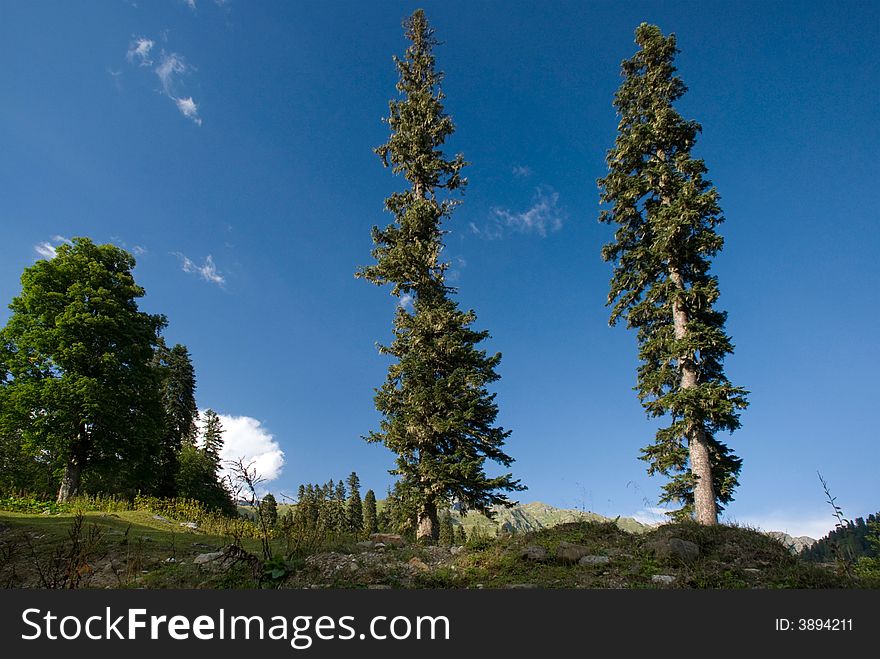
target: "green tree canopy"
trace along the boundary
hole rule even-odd
[[[155,371],[150,366],[166,318],[139,311],[137,301],[144,293],[131,273],[136,261],[130,254],[112,244],[97,245],[87,238],[76,238],[69,244],[60,245],[54,258],[38,261],[23,271],[21,293],[10,303],[11,317],[0,333],[0,374],[3,378],[0,406],[0,433],[20,437],[23,452],[49,465],[57,476],[58,501],[67,501],[81,489],[83,480],[115,488],[133,487],[150,491],[163,416]]]

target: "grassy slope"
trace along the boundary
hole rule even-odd
[[[217,551],[230,544],[230,537],[206,534],[183,527],[174,521],[162,521],[147,511],[84,512],[83,550],[74,556],[70,534],[75,518],[73,513],[38,515],[0,511],[0,586],[46,587],[45,580],[60,578],[72,568],[79,574],[81,586],[98,587],[195,587],[204,581],[206,585],[221,585],[218,575],[204,575],[191,561],[198,554]],[[243,544],[250,551],[259,553],[259,541],[244,539]],[[95,534],[96,542],[88,543],[89,533]],[[235,586],[234,580],[224,585]]]
[[[392,586],[457,588],[504,587],[520,584],[554,588],[649,588],[666,587],[651,581],[655,574],[675,577],[672,587],[697,588],[833,588],[875,585],[854,582],[834,570],[800,562],[778,542],[752,530],[723,526],[706,528],[693,524],[669,525],[640,534],[627,533],[612,523],[581,521],[529,533],[497,538],[476,538],[457,556],[441,550],[413,546],[370,555],[350,545],[337,547],[337,553],[321,555],[348,564],[380,561],[391,567],[375,574],[394,572],[413,558],[421,558],[431,567],[404,581],[390,581]],[[85,512],[83,538],[90,532],[100,535],[92,551],[73,561],[81,578],[80,587],[216,588],[255,587],[255,571],[247,564],[201,566],[193,564],[194,556],[228,547],[231,538],[186,529],[176,522],[159,520],[147,511],[128,511],[115,513]],[[67,570],[73,514],[41,515],[0,512],[0,586],[45,587],[45,577]],[[655,558],[649,546],[659,538],[672,536],[695,542],[702,551],[694,563]],[[565,565],[553,559],[557,545],[562,541],[586,545],[592,553],[610,557],[610,563],[598,566]],[[297,561],[285,583],[289,588],[327,583],[310,572],[309,561]],[[330,586],[361,587],[389,582],[366,573],[340,571]],[[527,544],[546,547],[551,558],[541,563],[524,560],[520,555]],[[259,541],[244,540],[243,548],[259,556]],[[286,555],[285,542],[274,540],[275,554]]]

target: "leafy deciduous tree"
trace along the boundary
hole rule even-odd
[[[10,303],[12,315],[0,334],[3,387],[0,427],[4,433],[16,433],[27,453],[51,464],[60,474],[57,501],[66,502],[80,490],[82,477],[104,478],[118,485],[136,486],[154,472],[156,451],[161,431],[161,409],[156,378],[150,363],[166,318],[139,311],[137,301],[144,293],[131,273],[136,261],[129,253],[111,244],[97,245],[87,238],[76,238],[69,244],[60,245],[54,258],[37,262],[23,271],[21,294]]]

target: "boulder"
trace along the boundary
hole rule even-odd
[[[581,557],[578,561],[578,565],[585,566],[606,565],[611,561],[610,557],[602,555],[587,555]]]
[[[193,559],[193,564],[200,565],[210,563],[214,561],[220,560],[224,556],[224,552],[219,551],[217,552],[212,552],[200,554]]]
[[[547,560],[547,550],[543,546],[537,545],[528,545],[521,553],[521,559],[540,562]]]
[[[390,545],[397,547],[402,547],[405,543],[404,539],[399,535],[383,533],[375,533],[370,535],[370,540],[376,543],[383,543],[385,546]]]
[[[563,562],[572,563],[576,563],[583,557],[590,554],[590,550],[586,546],[565,542],[560,542],[557,548],[556,554],[558,559]]]
[[[675,576],[669,575],[653,575],[651,580],[654,583],[665,585],[670,585],[675,582],[676,579]]]
[[[181,522],[179,526],[193,530],[197,530],[199,527],[198,523],[194,522]]]
[[[367,551],[372,549],[375,547],[376,543],[370,540],[365,541],[361,541],[356,543],[356,548]]]
[[[648,545],[658,559],[676,559],[688,563],[695,561],[699,557],[700,551],[699,546],[692,542],[673,537],[663,539],[659,539],[654,541]]]

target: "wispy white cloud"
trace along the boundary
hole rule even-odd
[[[56,247],[48,242],[41,242],[34,246],[34,249],[38,255],[45,259],[53,259],[56,255]]]
[[[398,306],[411,312],[413,308],[413,299],[412,295],[408,294],[403,294],[400,298],[398,302]]]
[[[159,63],[155,69],[156,74],[160,81],[164,95],[172,99],[180,112],[199,126],[203,125],[202,120],[198,114],[198,106],[191,96],[187,97],[178,96],[176,90],[179,85],[179,78],[193,70],[184,57],[176,53],[167,53],[162,51]]]
[[[144,37],[140,37],[132,41],[127,52],[126,57],[130,63],[137,61],[140,66],[149,66],[153,64],[150,54],[155,44],[153,40]]]
[[[171,98],[175,98],[174,89],[176,82],[176,77],[185,74],[189,68],[184,58],[176,53],[167,53],[162,51],[159,63],[155,69],[156,74],[160,80],[164,94]]]
[[[515,177],[521,178],[525,178],[529,177],[532,173],[531,167],[521,165],[517,165],[512,168],[512,172]]]
[[[227,463],[241,459],[246,466],[251,465],[259,477],[264,479],[264,484],[280,477],[285,463],[285,454],[275,437],[259,420],[249,416],[218,414],[223,430],[223,447],[220,454],[223,465],[222,477],[230,474]]]
[[[531,206],[523,211],[513,212],[508,209],[497,208],[493,209],[494,216],[504,225],[516,231],[523,233],[536,233],[545,237],[549,231],[558,231],[563,225],[563,211],[558,207],[559,193],[548,186],[538,186],[535,191]]]
[[[205,281],[222,286],[225,282],[225,277],[218,271],[211,255],[207,256],[203,265],[199,265],[183,254],[179,252],[173,252],[180,260],[182,270],[187,273],[197,274]]]
[[[34,250],[41,258],[49,260],[54,258],[57,253],[57,247],[64,243],[68,243],[71,241],[63,236],[57,234],[50,237],[50,241],[43,241],[34,245]]]
[[[513,211],[506,208],[496,207],[492,209],[488,221],[481,227],[472,221],[469,225],[471,232],[487,240],[493,240],[501,238],[509,231],[521,233],[535,233],[545,238],[548,233],[558,231],[562,227],[565,217],[565,212],[559,205],[559,193],[549,186],[541,185],[535,188],[535,192],[530,205],[527,209],[520,211]]]
[[[188,6],[191,10],[195,11],[197,8],[196,4],[196,0],[182,0],[182,2]]]
[[[146,247],[139,245],[135,245],[132,249],[132,253],[137,256],[140,255],[144,254],[148,251]]]
[[[202,125],[202,120],[198,115],[198,106],[194,101],[192,97],[188,97],[186,98],[180,98],[174,99],[178,108],[184,116],[194,121],[198,125]]]
[[[182,85],[182,78],[195,70],[186,60],[183,56],[175,52],[167,52],[162,48],[155,66],[152,58],[155,42],[145,37],[139,37],[132,42],[127,53],[126,57],[130,63],[137,63],[141,66],[150,66],[160,82],[160,93],[173,101],[175,105],[182,115],[201,127],[202,119],[199,114],[199,105],[191,95],[184,95],[180,89]],[[162,37],[167,39],[167,34]]]

